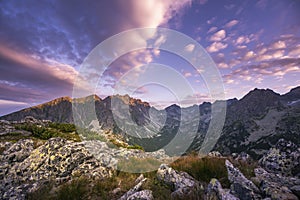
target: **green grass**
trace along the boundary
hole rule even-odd
[[[118,164],[117,168],[120,170],[128,172],[140,173],[146,171],[154,170],[158,169],[161,163],[157,159],[151,158],[137,158],[131,157],[128,159],[123,159],[118,162]]]

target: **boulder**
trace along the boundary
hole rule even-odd
[[[231,161],[226,160],[225,164],[227,169],[228,174],[228,178],[231,183],[230,191],[231,193],[239,198],[244,200],[261,199],[260,191],[254,183],[246,178],[240,171],[239,169],[234,167],[230,162]]]
[[[272,148],[259,160],[259,164],[267,171],[271,173],[274,173],[279,174],[283,176],[295,176],[300,177],[300,168],[299,170],[300,162],[300,148],[295,144],[293,142],[282,139],[280,139],[277,143],[274,148]]]
[[[222,188],[221,184],[217,179],[213,178],[208,185],[206,193],[206,200],[238,200],[240,199],[234,196],[235,195],[230,194],[230,191],[227,190],[227,191]]]
[[[178,172],[165,164],[161,164],[157,172],[157,176],[158,180],[159,180],[172,188],[172,195],[171,193],[172,198],[178,199],[195,198],[200,198],[199,195],[202,186],[199,184],[200,183],[188,174],[189,173],[183,172]]]
[[[20,162],[22,161],[29,156],[34,147],[33,141],[30,139],[22,139],[17,142],[11,145],[7,144],[8,149],[4,151],[0,157],[1,162],[6,162],[11,163],[16,162]]]
[[[73,142],[60,138],[51,138],[44,144],[33,150],[33,144],[32,140],[20,140],[3,153],[1,158],[4,162],[0,162],[0,170],[1,174],[0,185],[0,199],[10,199],[15,197],[18,199],[24,199],[25,194],[33,188],[39,187],[44,182],[50,179],[54,180],[59,184],[71,180],[73,176],[77,176],[84,175],[94,179],[98,179],[111,176],[111,169],[102,166],[88,151],[82,142]]]
[[[131,195],[126,199],[128,200],[151,200],[155,199],[153,197],[152,191],[150,190],[143,190],[139,191]]]
[[[138,182],[135,186],[125,193],[119,200],[125,200],[132,199],[130,200],[138,199],[142,199],[149,200],[153,199],[152,192],[153,191],[145,190],[140,191],[143,184],[146,182],[147,178],[143,178],[141,181],[141,175],[139,178],[137,178],[136,182]],[[140,181],[138,181],[139,179]]]
[[[296,178],[292,177],[284,177],[278,174],[273,174],[268,172],[262,168],[256,168],[254,171],[260,186],[260,190],[263,192],[263,196],[267,198],[271,198],[272,200],[287,199],[293,200],[299,199],[293,193],[292,189],[295,185],[300,184],[300,180]]]

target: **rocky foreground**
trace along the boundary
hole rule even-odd
[[[97,159],[87,150],[83,142],[73,142],[60,138],[51,138],[47,142],[36,148],[32,139],[21,139],[15,143],[7,142],[0,143],[2,151],[0,158],[1,162],[0,167],[0,195],[1,199],[26,199],[28,194],[36,191],[50,180],[54,180],[57,187],[74,179],[82,175],[87,176],[91,179],[104,179],[113,176],[113,158],[110,152],[106,152],[106,156],[100,157]],[[223,188],[220,182],[213,177],[208,185],[194,178],[186,172],[177,171],[165,164],[161,164],[156,173],[156,178],[163,184],[167,185],[171,190],[170,199],[298,199],[300,196],[300,188],[299,169],[300,149],[295,147],[293,143],[282,140],[280,140],[275,148],[271,149],[260,161],[260,166],[255,169],[255,177],[248,179],[227,159],[225,163],[227,170],[230,189]],[[144,190],[143,186],[148,180],[141,175],[136,181],[136,185],[124,194],[119,194],[119,199],[154,199],[153,194],[151,190]],[[235,158],[248,160],[246,155]],[[215,152],[208,156],[222,156]],[[114,193],[119,192],[116,187]]]
[[[99,140],[77,141],[76,133],[68,132],[74,130],[68,125],[46,125],[48,121],[37,121],[33,118],[27,118],[22,124],[35,124],[33,132],[22,130],[18,128],[20,124],[1,120],[0,143],[0,199],[38,199],[42,198],[53,199],[158,199],[218,199],[222,200],[241,199],[272,199],[276,200],[285,199],[295,200],[300,198],[300,148],[292,142],[284,139],[279,139],[276,145],[272,148],[258,161],[252,160],[248,154],[242,153],[224,157],[218,152],[212,152],[202,159],[197,155],[188,155],[181,158],[179,163],[167,165],[161,162],[170,158],[162,151],[152,153],[137,149],[109,147],[107,143]],[[118,167],[121,158],[133,158],[142,162],[150,158],[161,160],[159,164],[151,162],[152,166],[158,165],[154,172],[137,175],[123,174],[122,179],[118,179]],[[82,192],[81,187],[91,187],[99,192],[94,195],[84,194],[87,190]],[[83,177],[86,182],[79,184]],[[225,173],[217,173],[224,168]],[[65,195],[55,196],[59,192]],[[124,166],[128,170],[132,166]],[[38,127],[45,127],[42,131]],[[209,173],[213,175],[207,179]],[[75,191],[80,193],[72,195]],[[251,165],[255,168],[247,168]],[[198,166],[203,164],[202,169]],[[52,136],[63,136],[64,138]],[[240,163],[239,168],[235,166]],[[242,171],[248,173],[243,175]]]

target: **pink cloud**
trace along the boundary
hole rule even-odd
[[[158,0],[145,0],[141,1],[137,0],[129,0],[125,1],[120,1],[121,7],[131,9],[127,12],[130,18],[129,22],[136,27],[157,27],[162,24],[166,24],[173,16],[182,12],[184,8],[191,5],[192,0],[166,0],[162,1]]]
[[[224,27],[226,28],[230,28],[238,24],[240,22],[237,20],[233,20],[229,21],[228,23],[226,23]]]
[[[221,51],[219,50],[225,49],[228,45],[229,44],[225,44],[221,42],[215,42],[213,43],[205,49],[207,50],[207,51],[211,53]]]
[[[226,36],[226,31],[225,30],[221,30],[217,32],[210,37],[210,41],[215,41],[215,42],[223,40]]]

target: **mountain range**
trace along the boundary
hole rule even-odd
[[[186,135],[186,138],[190,138],[190,144],[188,151],[199,150],[207,132],[211,118],[211,111],[213,103],[205,102],[199,105],[182,108],[175,104],[160,110],[153,107],[150,104],[139,99],[134,99],[127,95],[119,95],[109,96],[103,99],[96,95],[92,95],[87,97],[74,99],[67,97],[62,97],[43,104],[31,107],[0,117],[1,120],[18,121],[23,119],[27,116],[32,116],[37,119],[65,123],[74,123],[72,103],[76,102],[78,110],[77,110],[88,124],[95,124],[81,108],[88,103],[94,104],[98,123],[95,125],[102,130],[109,130],[116,134],[120,134],[125,137],[128,142],[140,145],[147,151],[153,151],[164,147],[167,153],[172,153],[175,147],[165,147],[176,135],[179,132]],[[298,145],[300,144],[300,86],[290,90],[288,93],[281,95],[269,89],[255,89],[251,91],[239,100],[235,99],[227,100],[227,109],[225,123],[221,135],[213,149],[219,151],[225,155],[235,153],[245,152],[249,154],[254,158],[259,158],[282,138],[292,141]],[[117,114],[112,108],[112,104],[120,110],[129,108],[130,120],[121,120],[125,113]],[[134,130],[130,130],[133,124],[131,123],[135,123]],[[193,130],[196,130],[196,134],[192,135]],[[198,116],[198,119],[190,116]],[[181,120],[186,118],[186,122]],[[127,134],[130,132],[134,134]]]

